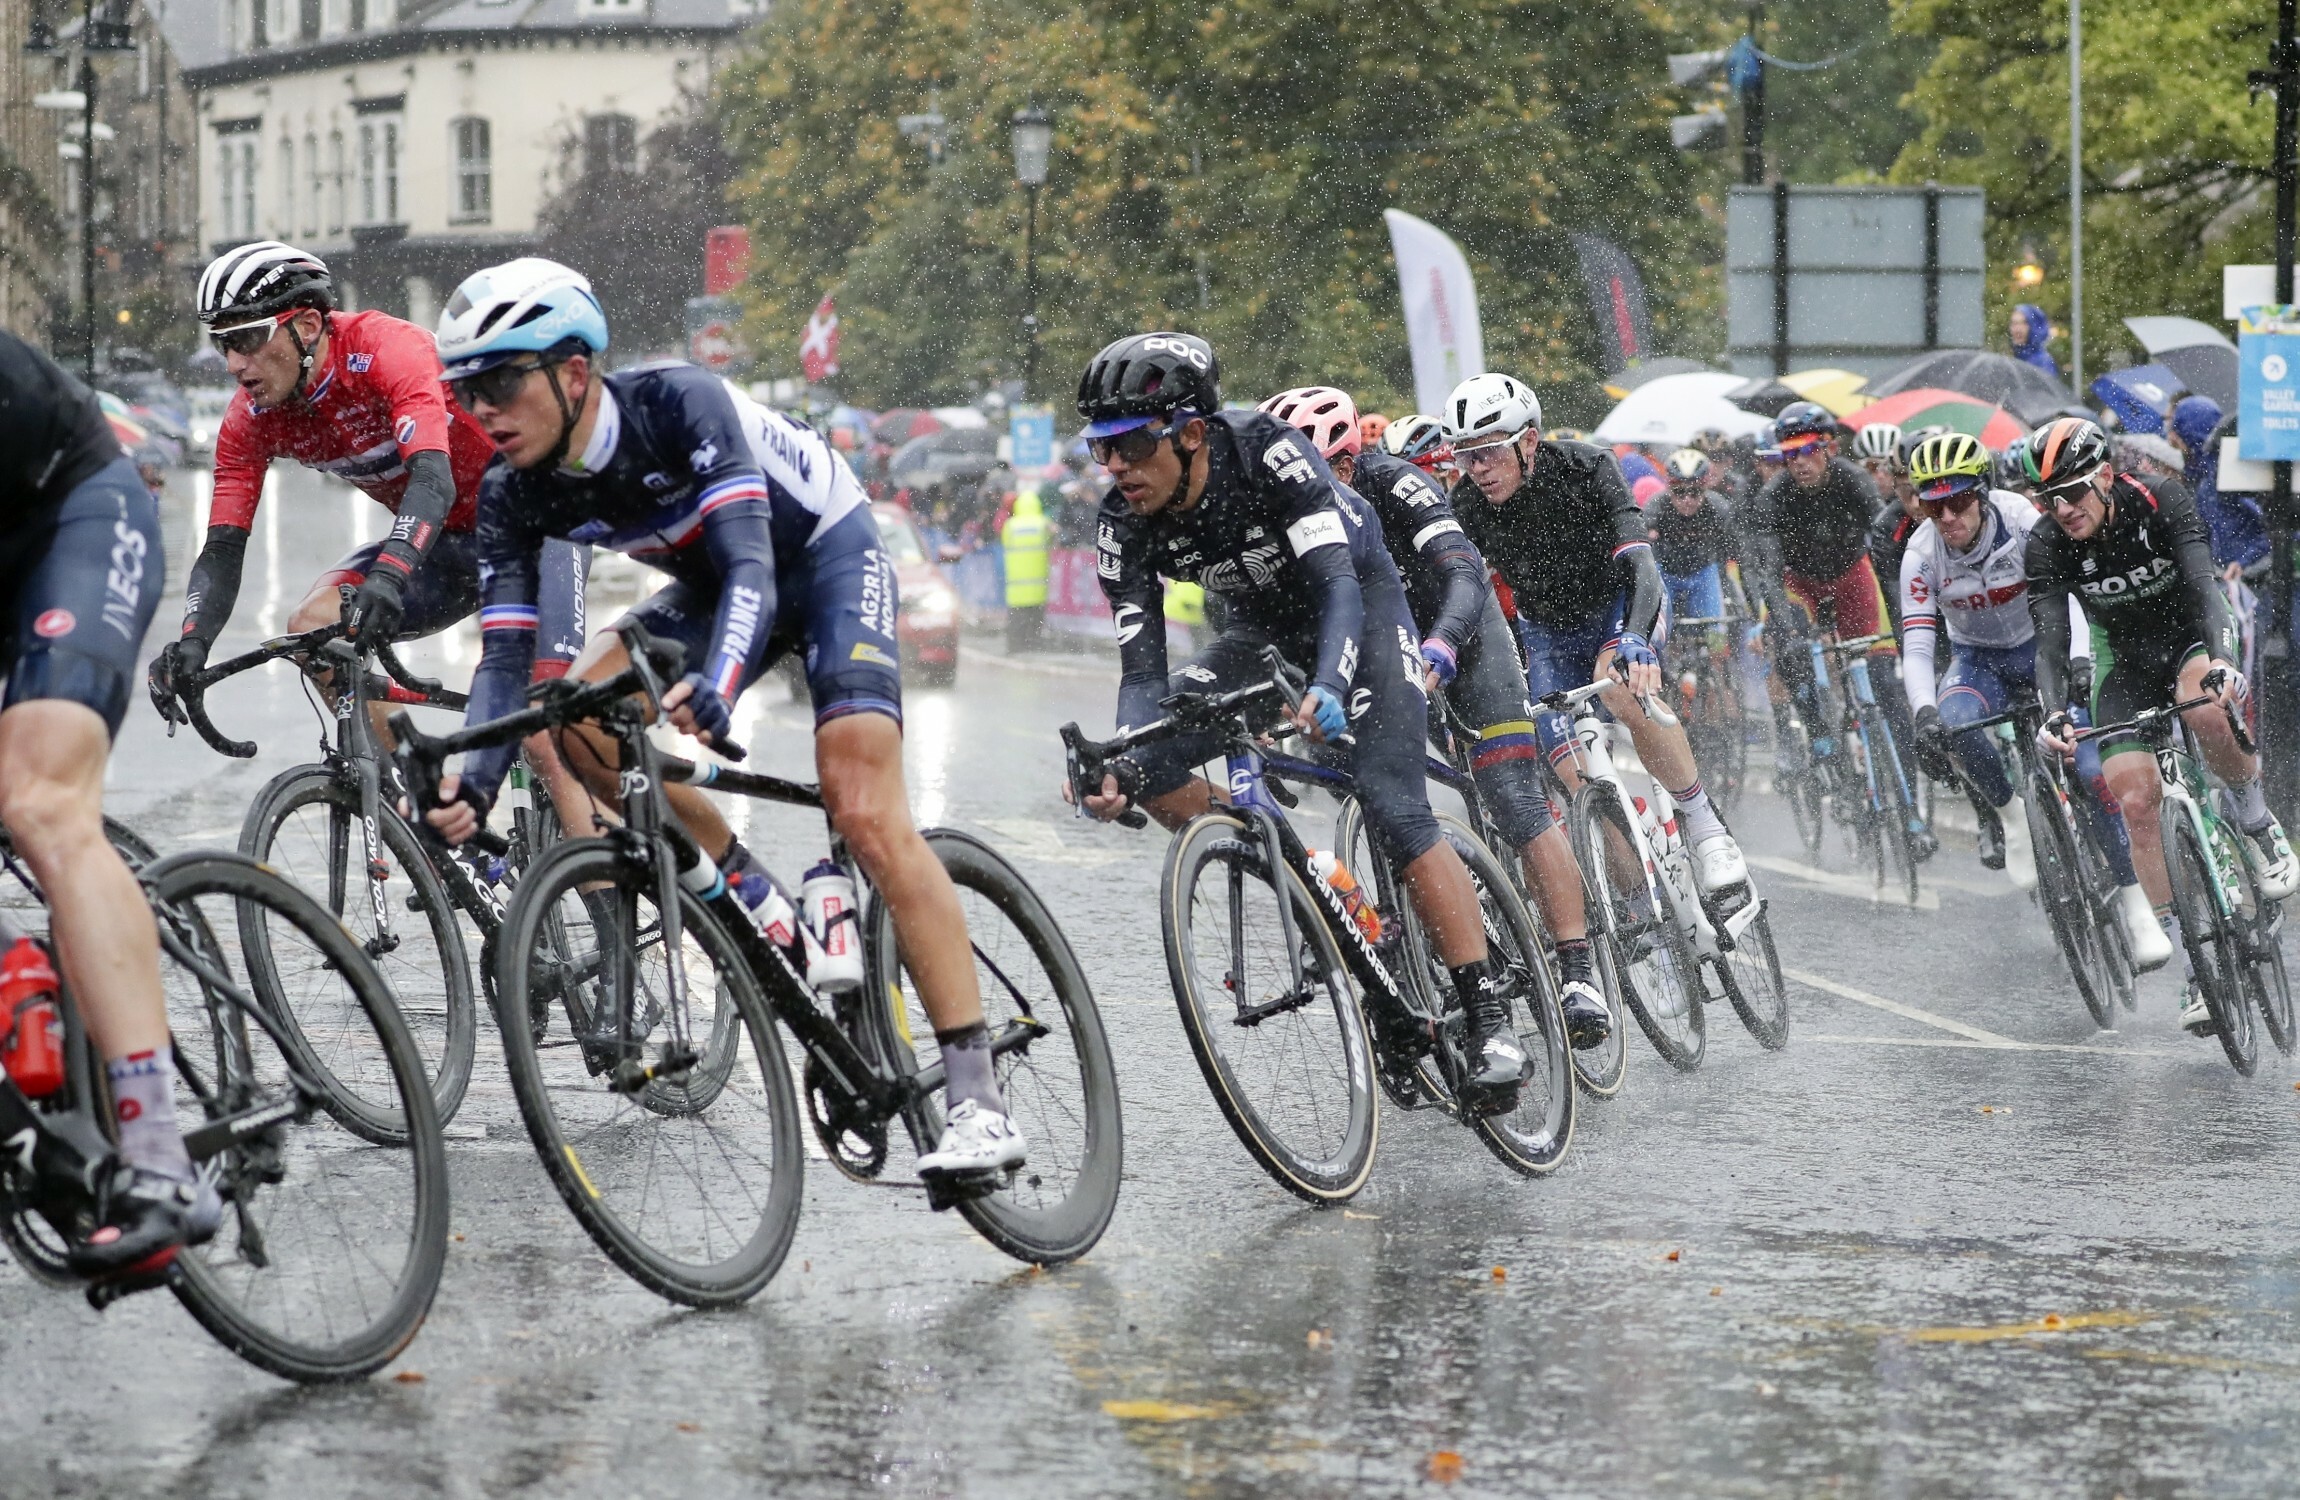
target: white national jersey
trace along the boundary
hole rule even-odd
[[[1935,522],[1928,519],[1915,530],[1904,555],[1900,580],[1903,627],[1907,634],[1944,628],[1953,645],[1998,648],[2017,646],[2033,639],[2024,556],[2029,531],[2040,517],[2033,505],[2013,492],[1992,489],[1988,495],[1982,530],[1971,549],[1960,553],[1947,546]]]

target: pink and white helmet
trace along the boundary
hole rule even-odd
[[[1291,389],[1266,399],[1258,409],[1305,432],[1328,461],[1343,453],[1360,453],[1363,443],[1358,411],[1350,395],[1335,388],[1314,386]]]

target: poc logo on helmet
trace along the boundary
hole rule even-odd
[[[1204,352],[1179,339],[1153,336],[1145,339],[1142,345],[1143,351],[1173,354],[1184,358],[1195,368],[1202,371],[1209,367],[1208,358]]]

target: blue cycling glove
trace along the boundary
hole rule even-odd
[[[731,728],[730,706],[706,677],[698,672],[690,672],[682,680],[692,691],[684,706],[692,713],[698,729],[714,742],[725,740]]]
[[[1331,690],[1321,685],[1312,685],[1303,695],[1302,704],[1309,709],[1321,734],[1330,741],[1338,738],[1348,730],[1347,714],[1341,701]]]
[[[1424,640],[1420,647],[1421,658],[1435,674],[1441,686],[1450,684],[1458,672],[1458,661],[1455,651],[1441,638],[1433,636]]]
[[[1624,666],[1659,665],[1659,659],[1650,643],[1641,635],[1626,631],[1620,636],[1616,650],[1616,660]]]

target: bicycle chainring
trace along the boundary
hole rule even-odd
[[[845,1175],[861,1183],[876,1180],[885,1168],[889,1147],[887,1120],[867,1116],[848,1092],[831,1078],[811,1054],[803,1068],[803,1083],[810,1123],[831,1162]]]

